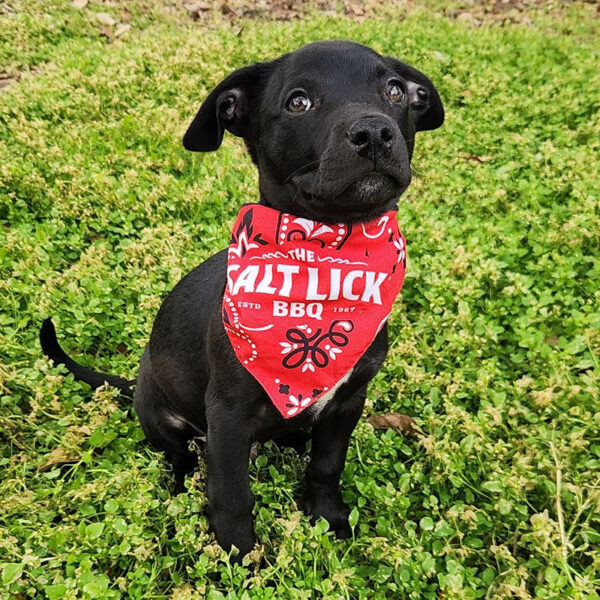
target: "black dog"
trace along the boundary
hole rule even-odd
[[[183,138],[185,149],[205,152],[219,149],[225,130],[243,139],[259,172],[261,204],[305,218],[328,223],[353,223],[369,221],[393,208],[411,180],[410,165],[416,132],[440,127],[444,118],[442,103],[432,81],[412,67],[353,42],[332,41],[311,44],[272,61],[253,64],[233,72],[209,94]],[[350,436],[361,414],[368,382],[380,367],[387,351],[387,330],[385,326],[337,391],[295,417],[284,421],[258,383],[238,361],[222,325],[221,306],[226,280],[227,252],[222,250],[187,275],[165,299],[153,327],[150,341],[142,357],[134,397],[135,409],[150,444],[165,452],[173,466],[177,492],[184,490],[184,476],[195,468],[197,457],[187,448],[190,439],[206,433],[208,481],[211,525],[222,548],[237,546],[240,558],[255,546],[252,513],[254,499],[249,486],[248,463],[251,443],[311,430],[312,454],[306,477],[305,510],[314,519],[323,516],[340,538],[349,536],[348,512],[339,488]],[[59,348],[52,323],[47,319],[41,332],[43,351],[56,362],[65,364],[77,377],[95,387],[107,382],[129,393],[131,382],[97,373],[75,363]]]

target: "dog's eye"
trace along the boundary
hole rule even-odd
[[[399,104],[403,101],[405,96],[402,84],[396,80],[392,80],[388,82],[386,89],[386,95],[389,101],[394,104]]]
[[[304,92],[298,91],[292,94],[288,100],[286,106],[287,110],[294,113],[306,112],[312,107],[312,103],[309,97]]]

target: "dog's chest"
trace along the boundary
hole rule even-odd
[[[329,403],[334,397],[337,392],[341,386],[349,380],[352,374],[354,369],[351,369],[333,388],[323,395],[312,405],[306,410],[313,418],[317,418],[321,412]]]

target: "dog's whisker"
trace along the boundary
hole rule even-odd
[[[289,182],[289,181],[292,177],[300,172],[305,170],[315,165],[319,165],[321,161],[319,160],[314,160],[316,161],[311,161],[300,167],[287,176],[283,182],[284,185]]]

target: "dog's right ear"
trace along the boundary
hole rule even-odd
[[[271,63],[255,63],[255,64],[238,69],[225,78],[209,95],[203,103],[191,124],[184,135],[183,144],[187,150],[199,152],[207,152],[216,150],[220,147],[225,130],[239,137],[246,137],[250,125],[249,121],[254,108],[258,105],[258,97],[271,70]]]

